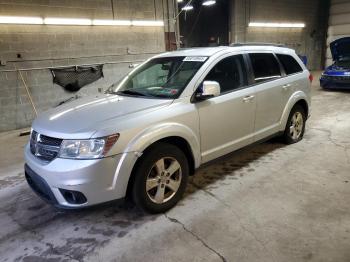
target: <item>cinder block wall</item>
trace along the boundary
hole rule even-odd
[[[106,88],[111,84],[117,81],[130,70],[128,65],[133,61],[145,60],[155,53],[163,52],[165,48],[163,27],[121,27],[65,26],[33,25],[0,25],[0,59],[5,65],[0,67],[0,132],[29,126],[34,118],[34,114],[20,77],[14,69],[19,68],[43,68],[47,67],[101,63],[112,62],[117,64],[108,64],[104,66],[104,77],[96,82],[81,89],[78,93],[72,94],[52,82],[52,73],[48,69],[23,71],[23,76],[32,93],[34,102],[39,112],[43,111],[76,94],[78,95],[95,94],[98,87]],[[103,19],[132,19],[163,20],[164,16],[162,1],[146,0],[97,0],[71,0],[67,1],[37,0],[26,1],[20,0],[0,0],[0,15],[78,18]]]
[[[308,67],[311,69],[321,69],[323,66],[323,54],[325,47],[328,7],[328,0],[269,0],[252,0],[248,1],[242,0],[236,0],[232,6],[231,19],[231,30],[232,40],[238,42],[266,42],[283,44],[296,50],[298,54],[305,55],[308,57]],[[294,28],[295,29],[285,28],[258,28],[248,27],[249,22],[268,22],[305,23],[306,27],[302,29]]]

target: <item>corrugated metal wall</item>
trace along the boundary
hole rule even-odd
[[[350,0],[331,0],[329,23],[327,43],[326,66],[332,64],[332,57],[329,48],[330,43],[335,40],[346,36],[350,36]]]

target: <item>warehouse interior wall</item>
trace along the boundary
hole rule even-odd
[[[193,1],[194,10],[186,12],[181,12],[178,17],[180,26],[181,40],[182,47],[199,47],[208,46],[229,45],[229,8],[230,0],[221,0],[210,6],[203,6],[201,1]],[[186,2],[184,2],[179,4],[180,8],[184,6]]]
[[[0,25],[0,132],[29,126],[35,115],[20,76],[16,69],[29,69],[21,73],[33,97],[33,101],[39,113],[55,106],[74,95],[97,94],[100,87],[105,89],[130,71],[129,64],[143,61],[154,54],[179,47],[179,19],[173,20],[177,12],[176,0],[87,0],[51,1],[33,0],[29,1],[17,0],[0,0],[0,15],[13,16],[31,16],[73,18],[163,20],[165,27],[114,27],[31,25]],[[234,42],[265,42],[280,43],[295,49],[298,54],[307,56],[309,69],[323,69],[325,59],[328,12],[328,0],[282,0],[278,1],[266,0],[221,0],[227,3],[226,7],[229,11],[225,37],[213,36],[213,43],[208,42],[208,38],[197,40],[208,45],[222,44]],[[48,67],[54,67],[89,64],[104,64],[103,71],[104,77],[73,94],[53,83],[53,77]],[[306,24],[306,28],[254,28],[248,27],[249,22],[302,22]],[[336,35],[340,36],[348,26],[335,24],[340,18],[330,18],[329,40]],[[343,9],[347,1],[333,0],[331,14]],[[215,19],[215,15],[206,21],[214,25],[221,19]],[[209,28],[205,25],[193,30],[197,31]],[[186,28],[193,28],[194,21]],[[349,15],[341,16],[346,20]]]
[[[0,131],[6,131],[26,127],[30,125],[35,115],[20,76],[16,69],[29,69],[21,73],[33,97],[33,101],[39,113],[55,106],[74,95],[98,94],[98,87],[106,88],[130,71],[129,64],[138,63],[157,53],[165,51],[166,33],[174,30],[174,25],[168,23],[170,17],[174,15],[173,5],[167,4],[167,0],[87,0],[51,1],[33,0],[29,1],[17,0],[0,0],[0,16],[32,16],[70,18],[107,19],[164,20],[165,27],[109,26],[67,26],[45,25],[0,25]],[[53,84],[52,73],[46,68],[51,67],[74,65],[95,64],[97,63],[105,64],[103,69],[104,77],[94,83],[82,88],[79,92],[73,94],[64,90],[61,86]]]
[[[283,44],[296,50],[297,54],[307,56],[308,60],[308,68],[312,70],[323,68],[324,63],[323,54],[325,50],[325,45],[328,14],[328,0],[282,0],[278,1],[270,0],[234,0],[231,5],[231,15],[230,24],[231,42],[263,42]],[[249,22],[263,22],[286,23],[305,23],[305,28],[270,28],[248,27]]]
[[[350,0],[332,0],[331,3],[329,15],[329,22],[327,42],[326,62],[326,66],[332,65],[332,56],[329,48],[329,44],[333,41],[340,38],[346,37],[350,37]]]

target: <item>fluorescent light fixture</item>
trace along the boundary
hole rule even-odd
[[[93,20],[92,23],[93,25],[100,26],[131,26],[132,24],[133,23],[129,20]]]
[[[43,24],[43,19],[40,17],[25,17],[7,16],[0,16],[0,23],[3,24]]]
[[[91,25],[98,26],[141,26],[158,27],[164,26],[164,21],[160,20],[137,20],[133,21],[129,20],[101,20],[95,19],[95,20],[79,18],[55,18],[27,17],[5,16],[0,16],[0,24],[24,24],[43,25],[41,24],[50,25],[70,25],[93,26]]]
[[[216,2],[216,0],[206,0],[201,4],[205,6],[210,6],[215,4]]]
[[[182,10],[187,11],[194,9],[193,8],[193,6],[191,5],[187,5],[183,7]]]
[[[182,0],[177,0],[178,3],[182,3],[184,1]]]
[[[155,21],[139,20],[134,20],[136,21],[131,21],[131,24],[134,26],[164,26],[164,22],[162,21]]]
[[[44,20],[44,24],[51,25],[92,25],[92,20],[88,19],[84,19],[68,18],[45,18]]]
[[[250,22],[249,25],[249,27],[261,27],[278,28],[304,28],[305,26],[305,24],[303,23],[272,23],[254,22]]]

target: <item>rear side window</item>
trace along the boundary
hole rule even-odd
[[[294,74],[300,72],[304,71],[303,70],[299,64],[292,56],[288,55],[277,54],[277,56],[281,63],[287,75]]]
[[[249,54],[251,61],[254,73],[256,83],[257,82],[261,82],[275,79],[281,77],[281,74],[279,64],[277,60],[273,54],[271,53],[251,53],[253,54]]]

